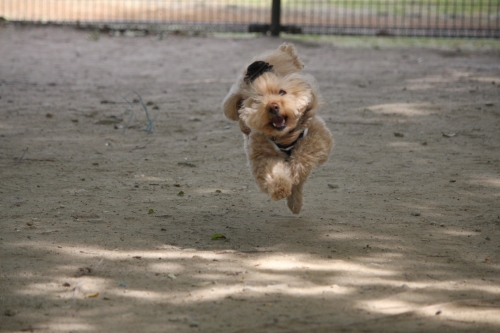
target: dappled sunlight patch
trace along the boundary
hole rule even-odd
[[[144,175],[146,174],[135,174],[134,177],[135,180],[142,181],[164,182],[171,182],[174,181],[170,178],[159,177]]]
[[[469,79],[479,82],[495,84],[500,84],[500,77],[475,77],[473,76]]]
[[[394,103],[390,104],[383,104],[371,106],[366,108],[376,114],[382,115],[405,116],[409,117],[416,116],[426,116],[435,113],[435,111],[429,104],[425,103]]]
[[[436,85],[441,84],[447,84],[455,82],[465,78],[469,78],[471,74],[463,71],[453,70],[448,69],[447,73],[440,75],[431,75],[419,78],[411,79],[407,80],[408,83],[407,88],[409,90],[420,90],[435,89]]]
[[[47,325],[52,329],[56,330],[58,332],[95,332],[100,330],[93,325],[92,325],[87,321],[83,322],[83,320],[78,320],[80,322],[75,322],[76,320],[75,318],[57,318],[57,320],[52,320],[45,323],[42,323],[38,326],[43,327]],[[30,332],[37,331],[35,328],[32,330],[27,329],[26,331],[32,331]]]
[[[400,141],[396,142],[388,142],[387,145],[389,147],[400,148],[416,150],[422,150],[422,144],[419,142],[403,142]]]
[[[98,294],[106,289],[107,282],[106,279],[97,277],[82,277],[77,280],[80,281],[72,286],[65,287],[60,281],[64,281],[69,280],[65,277],[61,276],[55,276],[50,279],[54,282],[34,283],[30,283],[21,289],[17,291],[18,294],[31,296],[49,296],[53,299],[62,299],[85,298]]]
[[[472,73],[456,71],[451,71],[453,72],[442,75],[434,75],[408,80],[407,83],[406,89],[412,91],[431,90],[444,88],[448,92],[470,92],[470,87],[466,85],[457,86],[455,85],[450,85],[460,81],[466,80],[471,83],[481,83],[500,84],[500,77],[483,77],[473,76]]]
[[[460,237],[461,236],[465,237],[470,236],[476,236],[480,234],[477,232],[465,230],[460,229],[462,230],[455,229],[457,230],[448,229],[446,229],[441,232],[443,233],[452,236],[456,236]]]
[[[347,239],[357,239],[361,237],[360,233],[350,232],[343,231],[341,232],[330,232],[324,235],[325,239],[327,238],[330,239],[336,239],[340,240]]]
[[[458,79],[471,76],[470,75],[470,74],[466,72],[458,72],[454,71],[456,72],[446,75],[435,75],[427,76],[420,78],[412,79],[408,80],[408,82],[413,83],[418,83],[422,82],[431,83],[446,83],[455,81]]]
[[[246,285],[234,286],[230,288],[222,287],[223,288],[214,287],[210,288],[211,297],[222,294],[226,294],[224,297],[235,295],[242,297],[248,297],[263,296],[271,294],[278,294],[293,297],[333,297],[337,295],[346,295],[355,291],[355,288],[335,285],[313,286],[294,286],[287,283],[269,283],[271,284],[253,285]]]
[[[355,288],[336,285],[312,286],[303,287],[293,286],[286,283],[278,283],[244,284],[242,283],[229,285],[225,285],[214,283],[205,283],[201,282],[192,286],[188,289],[182,291],[156,292],[141,290],[121,290],[117,289],[109,290],[107,294],[113,297],[135,298],[144,301],[158,301],[173,304],[183,304],[218,301],[228,298],[244,299],[262,297],[271,294],[278,294],[293,297],[333,297],[337,295],[346,295],[355,292]]]
[[[270,293],[277,294],[287,295],[293,297],[314,297],[342,295],[346,295],[354,292],[355,288],[343,286],[335,285],[314,286],[302,287],[293,286],[286,284],[271,284],[263,286],[247,286],[243,287],[242,291],[246,293],[259,293],[263,295],[270,294]]]
[[[375,311],[379,313],[393,315],[402,313],[413,310],[418,307],[417,306],[408,302],[400,300],[394,299],[388,299],[374,300],[361,302],[361,307],[367,310],[371,311]]]
[[[462,300],[432,305],[420,308],[416,310],[419,315],[423,316],[434,317],[438,314],[441,319],[456,321],[474,323],[481,323],[494,325],[498,325],[500,330],[500,305],[498,299],[491,300],[485,299],[469,299],[465,300]]]
[[[393,315],[410,312],[417,314],[419,316],[473,323],[476,322],[498,325],[500,324],[500,306],[498,298],[492,299],[467,299],[449,302],[435,304],[437,298],[434,293],[439,291],[439,286],[433,286],[433,288],[422,288],[407,290],[382,299],[377,299],[363,300],[358,302],[360,307],[369,311],[373,311],[387,315]],[[448,289],[443,285],[443,290]]]
[[[164,262],[158,263],[160,262],[153,263],[148,265],[149,268],[158,273],[169,273],[176,274],[181,273],[184,269],[185,268],[181,265],[176,263],[168,262],[162,261]]]
[[[369,267],[359,264],[342,260],[327,260],[308,258],[301,258],[298,254],[293,258],[284,258],[280,256],[267,256],[253,261],[253,265],[258,270],[291,271],[300,270],[334,272],[354,272],[358,275],[366,275],[389,276],[396,274],[392,271],[386,270],[375,267]]]
[[[60,248],[56,248],[58,252],[75,257],[85,258],[87,261],[90,255],[97,265],[100,259],[104,259],[103,265],[107,260],[140,259],[151,259],[158,260],[159,258],[166,259],[187,259],[191,258],[195,255],[202,256],[207,259],[212,259],[224,257],[224,254],[217,254],[211,251],[198,251],[195,249],[190,249],[172,248],[172,246],[165,245],[165,248],[160,247],[154,250],[118,250],[120,249],[111,250],[103,249],[98,247],[84,246],[79,246],[77,247],[72,244],[65,244],[59,241]],[[10,244],[12,246],[29,248],[43,250],[54,250],[55,246],[50,243],[39,241],[35,243],[28,241],[23,241]]]
[[[471,176],[468,182],[473,185],[478,185],[482,186],[500,188],[500,177],[491,175],[478,175],[476,176]],[[498,193],[497,196],[499,195]]]
[[[114,288],[106,290],[106,295],[112,298],[114,297],[127,298],[132,298],[144,301],[165,301],[173,297],[177,294],[180,295],[180,293],[164,292],[157,292],[149,290],[141,290],[125,288]]]
[[[232,192],[228,190],[223,190],[220,188],[196,188],[198,189],[193,189],[192,193],[203,194],[229,194]]]
[[[368,265],[374,267],[383,267],[383,266],[388,264],[394,260],[403,259],[404,259],[404,255],[402,253],[396,252],[386,252],[383,257],[378,256],[377,252],[373,255],[352,257],[354,261],[355,260],[363,264]],[[373,247],[370,247],[370,249],[375,249],[374,245]]]
[[[434,88],[434,85],[430,83],[428,83],[424,81],[424,82],[413,83],[406,88],[411,91],[422,90],[430,90]]]

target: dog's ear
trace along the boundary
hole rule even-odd
[[[249,84],[261,75],[272,70],[273,66],[266,62],[262,61],[256,61],[249,65],[246,71],[246,74],[244,79],[245,83]]]
[[[319,103],[319,97],[315,90],[316,89],[311,89],[311,98],[306,110],[308,113],[314,110],[314,113],[317,108]]]
[[[283,43],[279,48],[279,50],[283,52],[288,54],[292,59],[292,61],[294,65],[298,70],[303,69],[305,65],[304,64],[299,58],[297,54],[297,52],[294,45],[292,44],[287,43]]]
[[[225,116],[229,119],[235,121],[239,120],[239,114],[238,112],[241,107],[243,103],[243,96],[239,92],[238,85],[233,85],[233,86],[228,94],[225,98],[222,104],[223,111]]]
[[[250,136],[251,130],[246,124],[245,124],[243,120],[240,119],[239,122],[240,129],[242,132],[243,133],[248,136],[249,134]]]
[[[300,123],[303,128],[308,128],[310,124],[310,122],[314,115],[316,114],[319,103],[319,97],[313,88],[312,90],[311,88],[311,95],[310,100],[301,118]]]

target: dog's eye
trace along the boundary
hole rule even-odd
[[[279,90],[279,95],[285,95],[286,93],[286,91],[282,89]]]

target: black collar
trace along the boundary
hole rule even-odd
[[[307,128],[303,130],[302,130],[297,139],[293,142],[287,145],[282,145],[277,143],[273,141],[273,143],[277,146],[279,150],[285,153],[289,156],[290,156],[295,146],[300,139],[307,135],[308,128],[307,130]]]

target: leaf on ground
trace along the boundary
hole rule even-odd
[[[182,191],[181,191],[176,195],[180,196],[184,196],[185,193]]]
[[[99,293],[88,293],[90,294],[86,294],[85,297],[88,298],[95,298],[99,296]]]
[[[172,279],[176,279],[177,277],[173,274],[168,274],[167,276]]]
[[[217,234],[213,234],[211,238],[213,240],[226,239],[226,235],[225,237],[223,234],[215,233]]]
[[[178,165],[191,167],[195,167],[197,166],[193,163],[187,162],[179,162]]]
[[[154,214],[155,213],[153,209],[149,209],[147,214]]]
[[[204,287],[208,286],[212,284],[212,282],[208,281],[203,281],[205,282],[201,282],[193,285],[195,287]]]
[[[215,193],[221,193],[221,190],[216,190]]]

